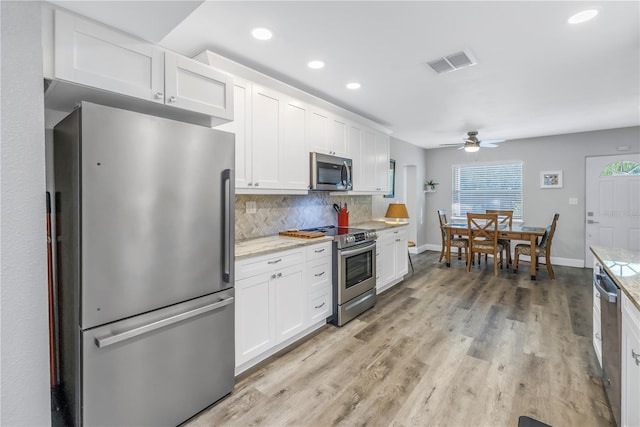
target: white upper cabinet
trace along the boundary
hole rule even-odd
[[[309,152],[318,152],[330,155],[328,143],[330,123],[329,115],[327,112],[317,109],[310,109],[308,117],[308,138],[307,140]]]
[[[68,14],[60,11],[56,11],[54,29],[54,78],[60,79],[123,94],[164,104],[164,51],[155,45],[135,39],[122,33]]]
[[[235,184],[236,188],[247,188],[249,183],[252,182],[252,142],[251,115],[252,109],[251,105],[252,87],[252,83],[248,81],[238,78],[234,78],[234,120],[217,127],[218,129],[230,132],[235,134]]]
[[[387,194],[390,192],[389,183],[389,171],[390,149],[390,136],[380,132],[376,132],[375,137],[375,167],[376,191],[382,192],[383,194]]]
[[[359,153],[358,162],[354,162],[354,191],[378,194],[387,194],[389,190],[388,176],[390,137],[384,133],[378,132],[366,127],[361,128],[356,125],[352,125],[350,131],[350,138],[358,138],[360,141],[349,140],[350,152],[354,154],[359,146]]]
[[[348,157],[348,126],[346,120],[340,117],[332,116],[334,117],[330,117],[330,128],[328,145],[330,151],[334,155],[342,157]]]
[[[280,177],[283,188],[292,189],[307,190],[309,187],[310,176],[309,169],[310,160],[306,145],[307,125],[307,106],[297,100],[290,98],[285,98],[283,105],[283,120],[281,137],[280,142],[280,163],[282,166]]]
[[[306,106],[299,102],[280,93],[240,78],[234,78],[234,121],[218,126],[217,129],[228,131],[236,134],[235,188],[241,193],[263,194],[289,192],[306,192],[309,184],[309,157],[305,147],[306,129]]]
[[[216,70],[200,62],[169,52],[165,52],[165,102],[171,106],[231,120],[233,119],[233,105],[234,101],[233,92],[233,81],[231,77]]]
[[[283,165],[280,164],[280,141],[282,129],[283,101],[281,100],[282,96],[278,93],[257,85],[253,85],[252,102],[252,133],[253,137],[252,146],[252,181],[247,184],[255,189],[278,189],[282,188],[280,173]]]
[[[346,120],[340,117],[329,113],[323,110],[312,108],[309,112],[308,152],[316,152],[343,157],[347,157],[348,153],[348,128]]]
[[[64,89],[50,90],[44,104],[49,108],[70,111],[76,103],[82,100],[148,113],[207,126],[233,119],[233,81],[231,76],[220,72],[202,63],[165,50],[160,47],[107,27],[55,9],[53,30],[45,24],[43,29],[44,53],[44,76],[60,84]],[[53,43],[47,40],[53,34]]]
[[[360,183],[354,181],[354,190],[359,191],[374,192],[378,191],[378,182],[376,177],[377,167],[377,157],[375,149],[375,134],[373,130],[366,128],[362,130],[361,145],[360,167],[363,169]]]
[[[361,148],[362,144],[363,132],[362,126],[356,123],[350,123],[348,130],[348,158],[351,158],[353,162],[352,172],[353,176],[354,190],[359,190],[364,183],[364,171]]]

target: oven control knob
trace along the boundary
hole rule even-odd
[[[347,236],[346,238],[346,242],[349,243],[354,242],[355,240],[355,236]]]

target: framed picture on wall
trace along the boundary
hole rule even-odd
[[[562,174],[562,170],[557,171],[544,171],[540,172],[540,188],[562,188],[563,186]]]

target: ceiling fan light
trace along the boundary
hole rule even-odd
[[[467,143],[466,145],[465,143],[464,149],[466,152],[470,152],[470,153],[479,151],[480,148],[478,144],[471,144]]]

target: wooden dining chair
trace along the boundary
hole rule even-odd
[[[535,262],[536,270],[538,267],[539,257],[544,257],[549,277],[553,280],[555,277],[550,258],[552,240],[556,229],[556,225],[559,218],[559,213],[554,213],[551,224],[547,226],[546,231],[540,242],[535,249],[535,255],[531,253],[531,244],[519,244],[515,246],[514,263],[514,273],[517,273],[519,258],[520,255],[531,255],[531,262]]]
[[[499,222],[500,225],[505,225],[511,228],[513,223],[513,210],[492,210],[488,209],[484,212],[494,214],[498,214]],[[502,244],[505,250],[506,255],[507,265],[512,265],[511,253],[511,249],[510,245],[511,241],[508,239],[498,239],[498,243]]]
[[[492,254],[494,263],[494,276],[498,276],[498,263],[502,269],[503,261],[503,253],[504,247],[498,243],[498,214],[467,213],[467,218],[469,234],[469,255],[467,261],[467,270],[469,273],[471,266],[471,259],[473,259],[475,253],[482,254]]]
[[[442,226],[448,222],[447,220],[446,212],[443,210],[437,210],[440,224],[442,243],[442,247],[440,257],[438,262],[441,262],[445,256],[447,248],[446,249],[447,242],[446,229]],[[468,239],[465,237],[451,236],[451,247],[458,247],[457,254],[458,259],[461,259],[461,251],[464,250],[465,262],[467,261],[468,257]]]

